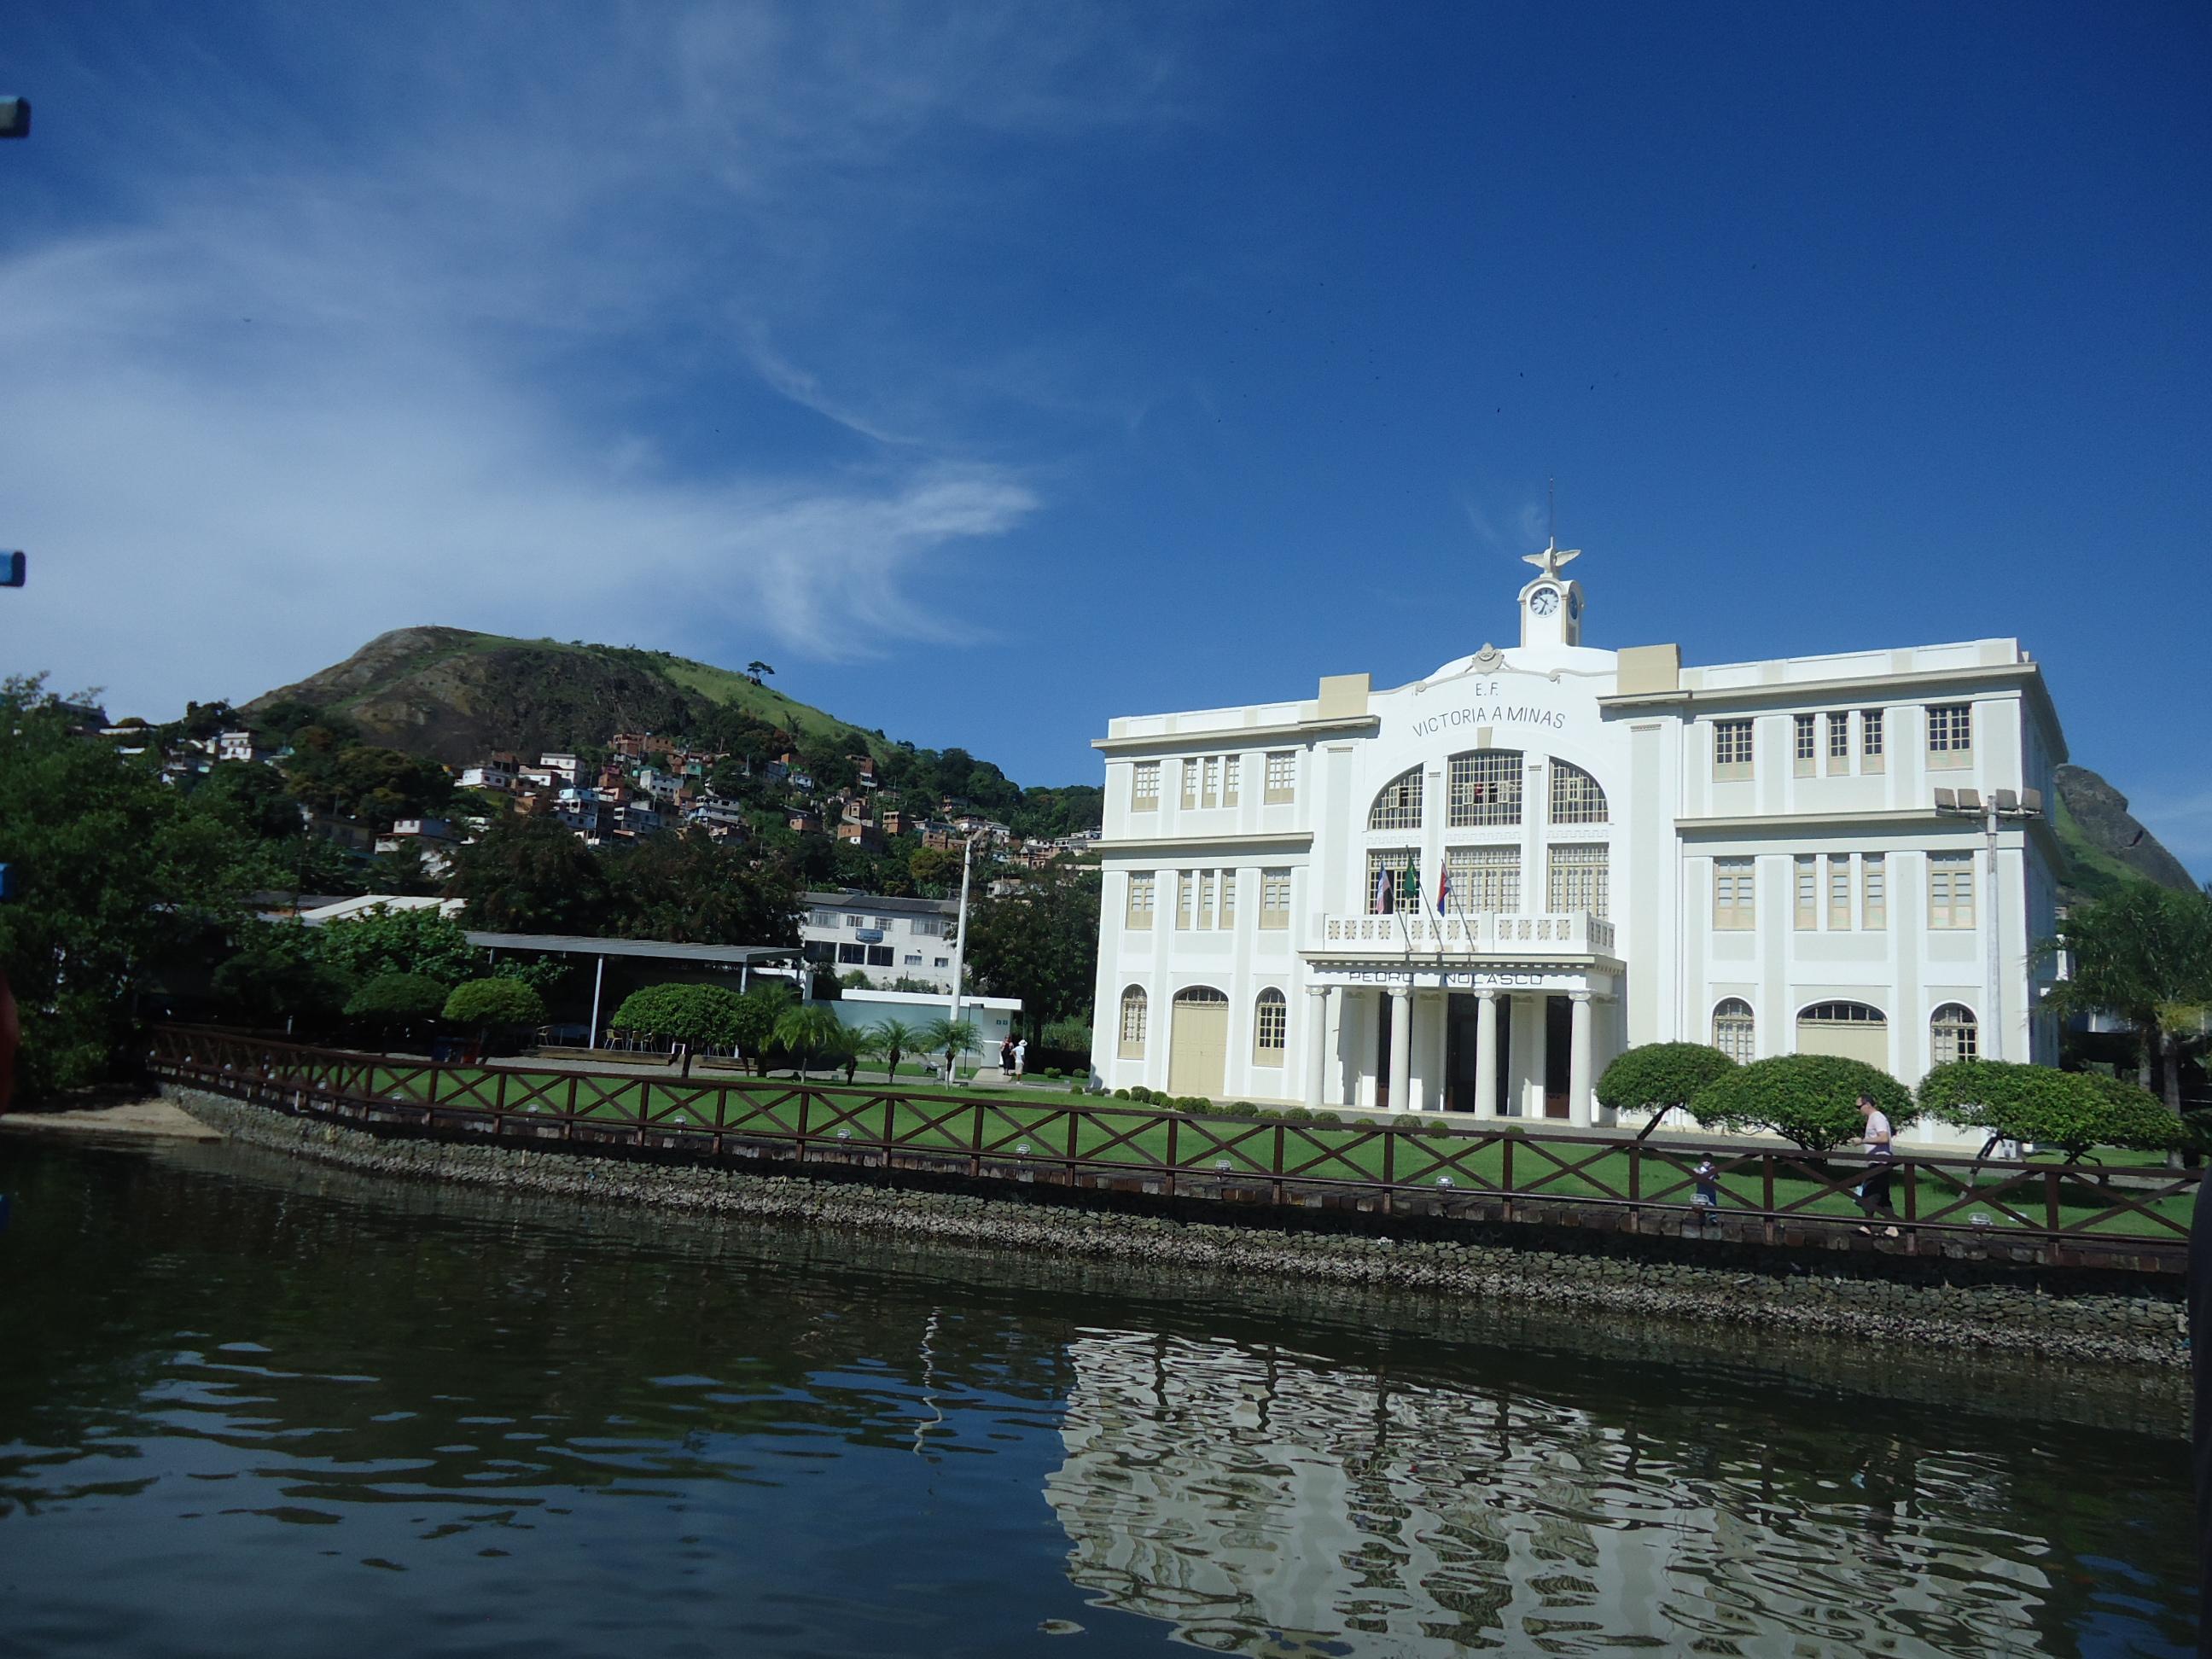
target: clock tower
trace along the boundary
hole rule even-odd
[[[1524,562],[1537,567],[1540,574],[1519,592],[1522,647],[1578,646],[1585,603],[1582,584],[1561,575],[1562,567],[1581,556],[1579,550],[1559,550],[1555,538],[1540,553],[1524,556]]]

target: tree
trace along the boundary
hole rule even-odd
[[[1669,1109],[1686,1107],[1701,1089],[1735,1067],[1737,1062],[1715,1048],[1693,1042],[1652,1042],[1626,1050],[1607,1066],[1595,1091],[1601,1103],[1617,1112],[1648,1112],[1651,1115],[1638,1138],[1647,1137]]]
[[[926,1049],[932,1052],[944,1052],[946,1061],[945,1077],[948,1082],[957,1080],[956,1060],[958,1054],[976,1052],[981,1043],[980,1032],[974,1021],[964,1019],[957,1021],[940,1017],[927,1024],[921,1030],[921,1040]]]
[[[40,678],[0,680],[0,860],[14,872],[18,893],[0,909],[0,968],[11,981],[21,1024],[16,1076],[27,1095],[88,1085],[108,1074],[117,1056],[134,1048],[134,994],[146,976],[166,966],[198,959],[244,917],[246,896],[266,873],[256,847],[215,813],[191,811],[180,793],[162,784],[154,755],[120,756],[112,746],[72,738],[69,717]]]
[[[609,918],[614,931],[623,936],[704,944],[796,944],[799,885],[786,865],[774,859],[756,864],[745,853],[696,830],[654,836],[605,862],[610,889]]]
[[[483,974],[483,953],[468,942],[464,927],[434,907],[397,908],[380,904],[359,915],[330,922],[313,932],[317,955],[363,982],[390,975],[422,976],[450,986]]]
[[[238,927],[238,947],[217,966],[210,980],[210,994],[228,1016],[252,1026],[289,1025],[298,1019],[317,1024],[341,1015],[356,988],[356,978],[342,965],[323,957],[321,932],[294,921],[272,923],[249,919]]]
[[[1796,1054],[1763,1059],[1723,1072],[1698,1091],[1689,1104],[1699,1122],[1725,1132],[1763,1131],[1780,1135],[1811,1152],[1824,1152],[1857,1135],[1864,1123],[1856,1103],[1861,1093],[1871,1097],[1895,1129],[1911,1119],[1915,1110],[1911,1094],[1888,1073],[1863,1061],[1832,1055]]]
[[[866,1053],[872,1057],[880,1059],[884,1064],[887,1082],[894,1080],[899,1062],[903,1056],[918,1049],[923,1036],[921,1029],[892,1017],[877,1022],[866,1030]]]
[[[1097,970],[1099,927],[1100,879],[1097,872],[1053,867],[1007,896],[983,901],[971,915],[963,962],[979,988],[986,994],[1021,999],[1023,1027],[1031,1040],[1040,1040],[1044,1025],[1057,1018],[1089,1014]]]
[[[447,984],[422,974],[385,973],[361,985],[346,1002],[343,1012],[347,1018],[360,1020],[388,1033],[396,1029],[401,1031],[438,1018],[450,994]]]
[[[2108,1013],[2133,1025],[2140,1038],[2138,1081],[2148,1089],[2153,1084],[2153,1055],[2157,1057],[2165,1105],[2178,1118],[2180,1112],[2180,1063],[2212,1033],[2212,893],[2180,891],[2133,880],[2109,895],[2075,907],[2041,951],[2067,954],[2069,974],[2051,986],[2044,1006],[2062,1018],[2087,1012]]]
[[[961,854],[948,848],[924,847],[909,854],[908,864],[910,878],[918,887],[947,888],[958,881],[961,867]]]
[[[642,988],[630,994],[616,1012],[611,1024],[617,1029],[633,1030],[684,1046],[683,1074],[688,1078],[694,1053],[700,1048],[738,1049],[741,1046],[743,998],[726,987],[705,984],[668,984]]]
[[[817,1055],[834,1052],[842,1023],[834,1011],[818,1003],[805,1003],[787,1008],[778,1018],[773,1030],[774,1041],[798,1060],[794,1076],[803,1075]]]
[[[596,935],[611,909],[611,884],[599,862],[573,832],[551,817],[537,814],[513,814],[495,822],[480,840],[457,851],[447,894],[465,900],[471,921],[487,931]]]
[[[543,1024],[547,1015],[543,1000],[533,988],[513,978],[486,978],[467,981],[453,988],[444,1004],[441,1017],[451,1024],[476,1028],[480,1048],[495,1028],[534,1027]]]
[[[775,669],[758,659],[749,663],[745,672],[751,682],[757,686],[763,685],[764,677],[772,677],[775,672]]]
[[[2172,1152],[2182,1144],[2184,1131],[2179,1119],[2141,1086],[2094,1073],[2069,1073],[2033,1064],[1968,1059],[1935,1066],[1921,1082],[1918,1097],[1922,1111],[2014,1141],[2061,1147],[2073,1163],[2098,1146]]]
[[[775,1030],[783,1013],[797,1001],[793,990],[781,981],[770,981],[755,987],[741,998],[735,1016],[735,1046],[741,1054],[750,1056],[755,1062],[757,1072],[765,1076],[767,1051],[774,1042]]]

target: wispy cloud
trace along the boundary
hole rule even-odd
[[[960,634],[960,550],[1017,529],[1041,507],[1036,473],[1006,464],[928,392],[928,349],[902,339],[898,307],[862,303],[902,237],[988,185],[941,160],[954,140],[980,132],[1041,141],[1175,117],[1168,59],[1107,38],[1087,13],[748,8],[625,11],[551,32],[511,11],[353,21],[348,39],[278,17],[266,52],[298,71],[294,92],[204,63],[210,128],[158,107],[115,152],[100,211],[53,223],[0,263],[0,370],[13,410],[0,459],[0,536],[37,550],[35,587],[10,614],[13,665],[107,684],[119,706],[160,713],[189,696],[246,696],[331,659],[380,628],[425,622],[714,649],[760,635],[824,656]],[[152,76],[102,65],[118,96]],[[70,142],[51,120],[33,143]]]

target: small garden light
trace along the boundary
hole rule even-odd
[[[1455,1184],[1451,1177],[1448,1176],[1440,1176],[1437,1178],[1436,1184],[1439,1188],[1451,1188]]]
[[[1026,1141],[1019,1142],[1016,1148],[1018,1154],[1027,1155],[1031,1152],[1030,1145]]]
[[[1232,1170],[1233,1165],[1231,1160],[1225,1158],[1217,1161],[1215,1167],[1220,1171],[1228,1172]]]

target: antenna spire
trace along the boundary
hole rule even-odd
[[[1556,477],[1547,478],[1547,543],[1556,548]]]

